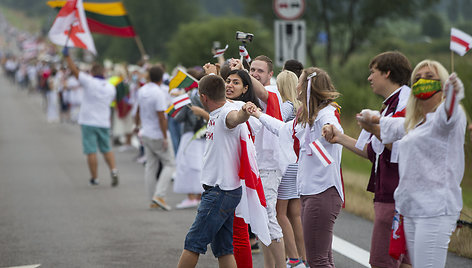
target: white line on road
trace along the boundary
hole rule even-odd
[[[370,256],[369,252],[355,245],[340,238],[336,236],[333,236],[332,247],[333,250],[349,258],[366,267],[370,267],[369,260]]]
[[[36,268],[41,266],[41,264],[36,264],[32,265],[20,266],[8,267],[4,267],[7,268]]]

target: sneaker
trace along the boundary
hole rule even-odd
[[[114,187],[118,186],[119,182],[118,177],[118,173],[119,172],[115,171],[111,173],[111,186]]]
[[[167,204],[163,198],[158,197],[154,197],[152,200],[152,202],[156,204],[163,209],[167,211],[170,211],[171,209],[171,207]]]
[[[144,155],[139,157],[136,159],[137,164],[138,163],[143,164],[146,162],[146,156]]]
[[[196,199],[191,199],[193,200],[186,198],[188,199],[185,199],[180,203],[176,205],[176,208],[179,209],[184,209],[189,208],[198,207],[200,201]]]
[[[299,260],[299,261],[295,263],[290,263],[287,259],[287,268],[306,268],[306,267],[303,261]]]
[[[90,181],[89,179],[90,185],[94,186],[99,185],[99,183],[98,179],[94,178],[91,178]]]
[[[255,254],[260,253],[260,249],[257,241],[255,244],[251,245],[251,250],[252,254]]]

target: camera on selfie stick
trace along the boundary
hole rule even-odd
[[[245,48],[248,43],[252,42],[254,35],[250,33],[240,32],[242,31],[237,31],[236,34],[236,40],[237,40],[242,42],[242,46]],[[243,56],[241,54],[241,60],[243,64],[244,68],[248,70],[250,68],[249,66],[249,62],[245,60]],[[247,50],[246,53],[247,55]],[[250,62],[250,57],[249,60]]]

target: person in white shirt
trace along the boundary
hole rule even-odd
[[[164,71],[160,66],[154,66],[149,69],[149,77],[150,81],[138,90],[137,97],[138,111],[136,115],[136,127],[142,126],[140,132],[142,138],[142,142],[145,149],[146,160],[145,171],[145,183],[148,194],[148,198],[151,203],[151,209],[157,206],[167,211],[172,208],[165,201],[167,190],[170,184],[175,167],[173,147],[169,144],[167,124],[167,120],[165,112],[167,108],[167,100],[165,94],[160,88]],[[159,161],[163,167],[158,179],[156,183],[156,176],[159,166]]]
[[[341,209],[344,199],[343,187],[341,177],[340,166],[342,151],[342,146],[338,144],[331,144],[322,137],[322,129],[327,126],[333,126],[342,131],[333,101],[340,95],[335,89],[328,74],[322,69],[312,67],[304,70],[299,79],[297,89],[300,93],[299,98],[302,103],[301,111],[295,119],[285,123],[263,113],[256,109],[248,108],[252,115],[258,118],[267,129],[278,136],[281,149],[281,153],[287,154],[287,164],[296,162],[298,157],[299,168],[297,175],[298,192],[301,199],[301,215],[307,259],[309,267],[334,267],[334,263],[331,248],[334,223]]]
[[[380,117],[364,112],[359,115],[358,120],[363,128],[372,133],[379,133],[383,143],[387,144],[399,140],[399,184],[394,193],[396,209],[404,218],[404,228],[408,251],[414,267],[444,267],[447,255],[447,250],[451,235],[454,230],[462,208],[462,196],[460,184],[464,174],[464,142],[467,122],[465,112],[458,103],[464,96],[464,88],[462,83],[455,73],[449,76],[447,71],[438,61],[424,60],[415,67],[411,77],[412,89],[407,105],[405,118]],[[454,93],[457,101],[443,100],[448,93]]]
[[[201,181],[205,190],[195,219],[186,237],[184,249],[178,264],[179,268],[196,266],[200,254],[206,254],[207,245],[211,243],[211,247],[214,255],[218,260],[220,267],[236,267],[233,251],[233,222],[235,210],[240,201],[242,193],[241,181],[238,174],[240,165],[241,144],[240,140],[241,134],[241,128],[246,127],[245,123],[249,118],[249,114],[246,110],[247,104],[241,108],[225,99],[225,83],[222,78],[216,75],[207,75],[200,80],[199,87],[200,100],[205,109],[210,113],[207,128],[205,151],[203,157],[203,165]]]
[[[263,128],[255,134],[255,145],[257,153],[257,161],[262,181],[267,204],[267,211],[269,219],[269,227],[272,243],[268,246],[262,245],[264,257],[264,263],[266,267],[286,267],[285,254],[282,229],[277,221],[276,212],[276,208],[278,189],[280,183],[282,179],[282,172],[278,164],[277,157],[278,152],[277,148],[273,146],[276,137],[264,128]],[[275,85],[271,85],[270,81],[273,75],[273,64],[271,59],[263,54],[255,58],[251,63],[249,72],[252,78],[254,88],[256,95],[261,101],[260,103],[263,108],[264,113],[282,120],[281,108],[282,104],[282,99]],[[237,65],[242,69],[242,64],[238,64],[238,61],[233,61],[232,66]]]
[[[97,175],[98,163],[96,155],[97,145],[103,155],[111,173],[111,185],[115,188],[118,184],[118,172],[115,165],[115,159],[110,144],[109,133],[111,122],[111,114],[110,105],[116,94],[116,89],[104,79],[104,67],[98,64],[94,64],[91,69],[91,75],[83,72],[80,72],[69,55],[67,47],[64,47],[63,54],[72,73],[78,80],[84,91],[81,107],[79,113],[78,122],[81,126],[82,134],[82,140],[84,152],[87,156],[87,162],[91,174],[90,185],[98,185]]]

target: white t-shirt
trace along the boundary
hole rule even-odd
[[[341,131],[343,130],[335,114],[335,107],[330,105],[320,110],[310,130],[310,141],[315,141],[317,138],[333,159],[333,163],[324,168],[320,159],[313,153],[308,156],[304,145],[306,128],[297,123],[295,129],[295,134],[300,143],[299,162],[299,167],[297,175],[297,186],[299,195],[311,195],[318,194],[333,186],[336,188],[342,200],[344,199],[340,170],[340,165],[342,153],[342,145],[329,143],[321,135],[322,127],[326,124],[331,124]],[[281,148],[281,156],[290,154],[287,158],[287,163],[293,163],[297,160],[293,152],[293,120],[285,123],[269,116],[263,114],[260,119],[264,126],[272,132],[277,134],[280,137],[276,144],[280,144]]]
[[[225,105],[211,112],[207,126],[206,143],[203,158],[203,165],[201,183],[211,186],[218,186],[223,190],[233,190],[241,186],[241,182],[238,174],[240,165],[240,158],[241,150],[240,135],[241,127],[246,127],[246,124],[241,124],[232,129],[227,128],[226,123],[226,118],[229,112],[234,110],[239,111],[238,106],[227,101]]]
[[[399,140],[399,184],[394,193],[395,204],[396,208],[402,215],[410,217],[430,217],[446,215],[458,215],[462,208],[462,196],[460,184],[464,174],[464,147],[465,131],[467,123],[465,113],[461,107],[457,107],[448,121],[443,102],[435,111],[426,115],[426,121],[422,124],[411,130],[406,135],[404,128],[404,118],[381,117],[380,122],[382,141],[386,144]]]
[[[257,160],[258,166],[260,170],[282,170],[277,161],[278,157],[278,146],[273,145],[277,142],[277,137],[272,133],[263,127],[255,136],[255,142],[254,142],[257,154]],[[273,98],[277,98],[279,105],[280,110],[282,106],[282,98],[275,85],[265,86],[266,89]],[[267,113],[267,104],[262,101],[260,101],[264,113]],[[275,116],[270,114],[269,114],[271,116]]]
[[[165,111],[167,108],[167,104],[166,97],[163,92],[158,85],[152,82],[149,82],[141,87],[138,91],[137,96],[137,101],[139,108],[142,129],[141,130],[142,135],[151,139],[163,139],[163,135],[159,124],[159,120],[157,112]]]
[[[98,127],[109,128],[111,124],[110,121],[111,110],[110,105],[116,94],[116,88],[105,79],[95,78],[90,75],[83,72],[79,72],[78,79],[84,90],[83,97],[79,114],[78,123],[81,125],[85,125]]]

